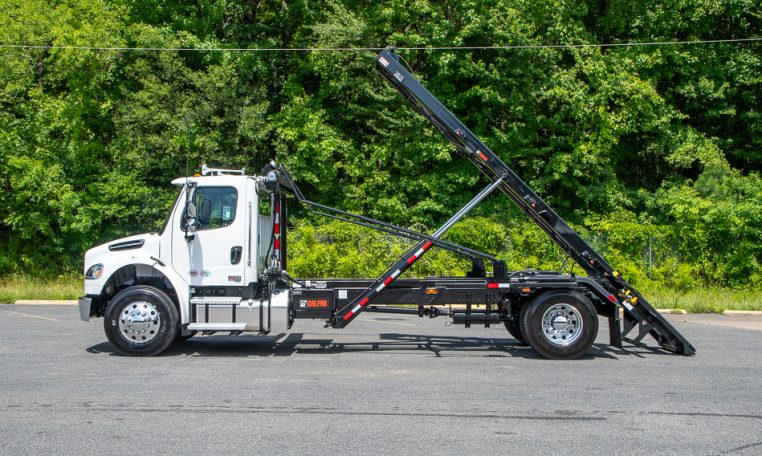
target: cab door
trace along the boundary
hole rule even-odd
[[[172,251],[172,265],[178,273],[187,278],[191,286],[243,286],[245,260],[244,256],[246,219],[245,198],[242,189],[221,181],[218,186],[211,182],[198,185],[193,191],[192,198],[197,210],[196,231],[191,240],[184,234],[185,212],[174,222],[180,225],[173,229]]]

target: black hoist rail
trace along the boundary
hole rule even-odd
[[[386,222],[335,208],[308,200],[303,194],[298,186],[284,166],[273,162],[265,166],[261,174],[265,175],[270,171],[276,171],[279,180],[278,185],[287,190],[304,206],[311,212],[317,215],[361,226],[400,237],[420,241],[431,241],[436,247],[468,257],[473,261],[488,260],[494,263],[501,261],[492,255],[422,233]]]
[[[609,294],[600,298],[610,301],[613,306],[610,316],[611,343],[621,346],[621,339],[637,328],[637,335],[627,341],[638,343],[647,335],[651,335],[663,349],[690,356],[695,353],[694,347],[673,327],[588,244],[494,153],[435,97],[428,91],[402,63],[393,48],[386,48],[375,58],[377,68],[384,78],[408,100],[416,110],[431,122],[456,148],[462,156],[469,160],[483,173],[534,222],[568,255],[585,270],[589,277],[604,287]],[[339,311],[329,323],[333,326],[342,327],[358,314],[376,294],[373,286]],[[378,279],[378,283],[382,284],[395,279],[401,266],[403,271],[431,247],[431,241],[422,241]],[[619,324],[619,319],[614,313],[620,306],[624,313],[623,328]]]

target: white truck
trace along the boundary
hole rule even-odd
[[[280,333],[288,330],[300,318],[324,319],[327,327],[343,328],[363,312],[387,312],[431,317],[449,316],[454,324],[504,325],[511,335],[550,359],[578,358],[591,347],[598,332],[598,314],[608,318],[610,344],[621,348],[623,339],[638,344],[649,334],[663,349],[690,356],[696,351],[662,316],[505,164],[451,113],[401,64],[393,49],[387,48],[376,57],[378,71],[453,143],[460,154],[481,170],[491,183],[435,232],[429,235],[306,200],[286,169],[272,161],[257,175],[246,175],[245,171],[203,167],[201,174],[172,181],[182,189],[161,231],[124,238],[90,249],[85,256],[84,296],[78,301],[82,320],[103,316],[106,335],[116,350],[128,355],[153,355],[161,353],[176,340],[202,334]],[[287,193],[314,213],[373,228],[418,242],[376,279],[293,279],[287,272]],[[506,271],[505,263],[491,255],[445,241],[442,235],[496,189],[508,197],[587,273],[586,277],[552,271]],[[433,247],[450,250],[472,259],[473,269],[464,277],[428,277],[408,280],[399,276]]]
[[[128,237],[90,249],[85,256],[85,296],[80,299],[81,318],[86,319],[93,315],[106,317],[106,335],[118,350],[132,355],[161,353],[175,339],[189,337],[197,331],[253,331],[266,333],[272,330],[283,331],[289,326],[288,291],[273,293],[265,299],[257,298],[257,282],[265,267],[265,257],[272,246],[272,215],[261,215],[263,205],[269,209],[271,194],[264,189],[264,177],[247,176],[241,171],[210,169],[204,165],[201,176],[177,179],[172,183],[183,188],[161,231]],[[229,311],[234,303],[236,308],[235,318],[218,318],[220,312]],[[194,316],[194,310],[202,303],[206,313]]]

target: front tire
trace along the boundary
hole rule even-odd
[[[159,354],[168,348],[176,338],[178,322],[178,312],[170,297],[162,291],[156,288],[148,286],[133,286],[119,292],[108,305],[104,317],[104,328],[108,339],[119,353],[134,356],[151,356]]]
[[[592,345],[597,335],[598,327],[598,320],[596,311],[590,300],[585,296],[577,292],[546,292],[527,304],[526,313],[522,320],[522,333],[531,347],[544,357],[551,359],[574,359],[584,354]]]
[[[181,328],[178,328],[175,339],[175,343],[182,343],[188,340],[193,337],[197,334],[197,331],[188,331],[187,334],[183,335],[183,332]]]

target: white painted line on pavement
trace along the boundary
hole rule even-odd
[[[0,309],[6,312],[21,316],[24,316],[34,318],[51,321],[58,321],[57,319],[28,314],[9,310],[5,309]]]
[[[78,301],[74,300],[18,300],[14,302],[17,305],[58,305],[73,306],[78,305]]]

